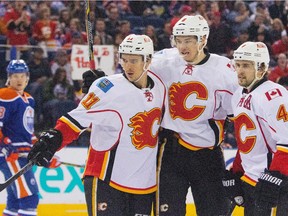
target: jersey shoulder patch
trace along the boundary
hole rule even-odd
[[[266,92],[265,91],[265,95],[268,100],[269,101],[274,99],[278,97],[282,97],[282,93],[281,92],[278,88],[275,88],[270,90]]]
[[[96,84],[98,88],[99,88],[105,93],[111,89],[114,85],[109,79],[105,78],[102,79]]]
[[[19,98],[19,94],[14,90],[10,88],[1,88],[0,91],[0,99],[3,100],[12,100],[17,98],[18,96]]]

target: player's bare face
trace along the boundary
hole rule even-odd
[[[27,73],[16,73],[11,75],[10,74],[9,81],[9,86],[19,92],[23,92],[25,88],[26,87],[28,82],[28,78]]]
[[[137,80],[142,74],[144,65],[143,56],[139,55],[123,54],[122,55],[120,61],[126,76],[130,82],[133,82]]]
[[[197,38],[194,36],[177,36],[175,39],[176,46],[178,50],[180,55],[182,56],[185,61],[190,62],[195,62],[198,55],[198,47]]]
[[[255,67],[253,62],[251,61],[242,60],[239,60],[235,61],[235,67],[238,77],[238,81],[239,85],[243,87],[247,87],[254,81],[255,77]]]

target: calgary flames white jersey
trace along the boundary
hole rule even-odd
[[[231,96],[238,86],[236,73],[231,62],[228,58],[208,53],[205,59],[197,65],[188,65],[179,54],[175,47],[170,49],[166,49],[155,54],[152,60],[151,70],[161,78],[167,87],[167,95],[168,99],[162,125],[162,127],[172,130],[178,133],[180,138],[179,143],[189,149],[194,150],[205,148],[210,148],[221,143],[223,139],[223,122],[227,115],[232,114],[231,101]]]
[[[156,191],[156,162],[158,135],[158,130],[160,126],[166,91],[165,87],[161,80],[151,72],[148,72],[148,76],[153,80],[151,89],[139,89],[125,78],[122,74],[108,76],[96,80],[91,86],[89,92],[81,101],[78,107],[65,116],[61,117],[55,128],[60,130],[64,135],[63,146],[69,142],[66,136],[75,137],[73,133],[79,136],[79,132],[85,128],[91,127],[90,147],[84,175],[96,176],[106,182],[111,186],[121,191],[136,194],[146,194]]]
[[[234,94],[232,100],[232,104],[234,111],[235,134],[237,141],[242,166],[244,170],[244,175],[242,179],[251,185],[255,185],[261,173],[266,168],[268,169],[272,159],[271,155],[277,151],[275,150],[282,151],[285,155],[288,151],[288,91],[282,86],[270,81],[265,81],[258,86],[248,94],[243,93],[243,88],[240,87]],[[287,174],[288,170],[284,171],[278,170],[284,174]],[[283,165],[283,169],[287,169],[287,164],[285,168]],[[288,163],[288,161],[283,161],[283,163]]]

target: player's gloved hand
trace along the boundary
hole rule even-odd
[[[226,194],[229,199],[234,203],[239,206],[244,206],[244,193],[242,187],[242,182],[240,178],[241,176],[241,174],[235,174],[231,171],[233,170],[226,170],[222,179],[222,184],[225,189]]]
[[[19,157],[17,152],[16,151],[17,149],[11,144],[11,140],[7,137],[3,137],[5,138],[2,138],[0,146],[0,151],[4,156],[6,160],[7,161],[12,162],[18,159],[18,157]]]
[[[57,150],[61,145],[62,141],[62,136],[61,132],[55,129],[48,129],[50,130],[43,131],[40,135],[38,140],[33,146],[30,151],[28,155],[28,160],[34,160],[38,166],[41,166],[48,167],[50,161]]]
[[[279,172],[277,171],[270,171],[266,169],[265,169],[264,173],[261,173],[261,175],[256,185],[255,192],[255,202],[257,207],[263,209],[270,209],[277,206],[279,196],[281,187],[282,187],[287,184],[287,177],[286,177]]]
[[[95,80],[101,77],[106,76],[105,72],[100,69],[95,69],[97,70],[90,70],[86,71],[82,74],[83,82],[82,88],[82,92],[86,94],[87,93],[88,93],[90,87]]]

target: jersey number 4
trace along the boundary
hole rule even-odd
[[[288,121],[288,114],[286,109],[284,105],[285,104],[281,104],[279,107],[277,114],[277,117],[276,117],[278,121],[281,120],[285,121],[284,122]]]

